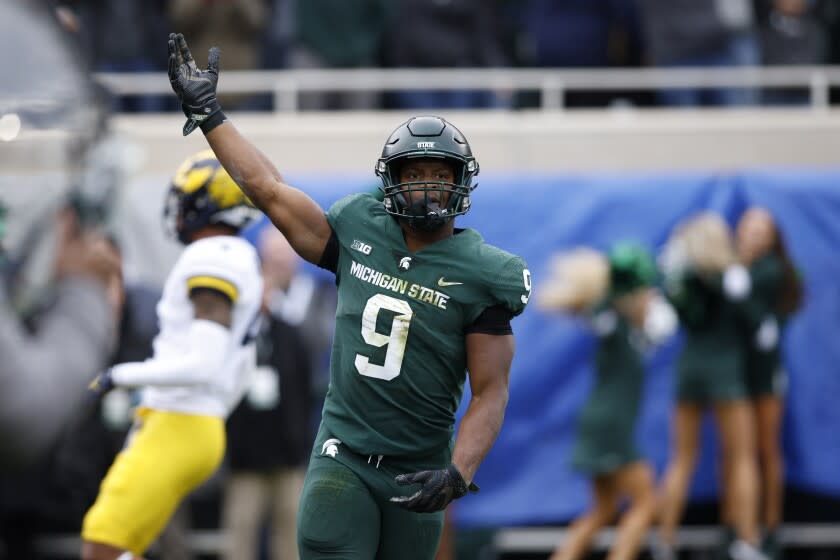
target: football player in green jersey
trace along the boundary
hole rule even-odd
[[[443,511],[450,502],[478,489],[472,479],[500,431],[508,396],[508,375],[515,348],[510,319],[522,312],[530,297],[531,279],[522,259],[485,243],[475,230],[455,228],[453,219],[469,210],[473,179],[480,169],[463,134],[440,117],[415,117],[399,126],[389,137],[374,170],[382,181],[383,201],[364,193],[343,198],[326,213],[306,194],[285,184],[279,172],[225,117],[216,99],[219,51],[211,48],[207,70],[198,69],[182,35],[170,35],[170,81],[187,117],[184,134],[201,127],[212,149],[249,198],[266,214],[302,257],[337,274],[338,302],[329,387],[320,428],[311,457],[298,516],[298,539],[301,558],[428,559],[435,555],[443,523]],[[472,396],[453,445],[455,415],[468,373]]]

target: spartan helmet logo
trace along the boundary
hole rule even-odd
[[[342,443],[339,439],[335,438],[330,438],[324,442],[322,446],[322,450],[321,454],[326,455],[333,458],[338,454],[338,446]]]
[[[408,270],[409,269],[412,258],[407,256],[402,258],[401,259],[399,263],[399,268],[406,270]]]

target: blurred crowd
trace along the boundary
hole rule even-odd
[[[95,70],[105,72],[165,71],[164,47],[169,31],[183,32],[201,65],[210,46],[220,46],[225,70],[352,68],[485,68],[508,67],[620,68],[831,64],[840,60],[840,6],[830,0],[439,0],[161,0],[150,1],[56,0],[56,11],[63,26],[77,37]],[[299,100],[300,109],[452,108],[529,107],[539,104],[539,92],[462,91],[398,91],[385,94],[369,91],[308,93]],[[808,101],[804,90],[668,90],[655,95],[628,91],[572,91],[566,98],[567,107],[595,107],[616,104],[688,106],[704,105],[795,104]],[[114,102],[121,111],[175,110],[167,96],[126,97]],[[272,109],[272,100],[266,95],[226,98],[225,107],[253,110]]]

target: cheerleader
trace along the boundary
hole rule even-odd
[[[674,330],[677,318],[653,288],[657,276],[653,260],[645,250],[633,244],[619,244],[606,255],[587,249],[581,249],[555,258],[551,280],[537,296],[542,309],[583,316],[598,339],[594,363],[595,383],[579,417],[576,443],[571,460],[573,467],[585,474],[592,482],[592,508],[573,523],[563,545],[551,556],[551,560],[568,560],[584,558],[597,531],[618,517],[621,500],[629,499],[629,506],[620,517],[617,538],[607,559],[614,560],[636,558],[655,511],[654,475],[651,466],[640,454],[635,443],[634,433],[641,403],[644,378],[643,352],[652,340],[659,340]]]

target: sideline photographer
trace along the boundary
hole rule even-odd
[[[0,85],[0,118],[4,145],[0,157],[0,231],[0,461],[0,473],[31,468],[44,455],[60,433],[84,410],[87,381],[104,366],[112,349],[116,318],[114,288],[121,282],[118,257],[99,231],[112,189],[91,188],[91,182],[110,181],[107,174],[91,166],[92,147],[104,128],[104,113],[85,67],[46,7],[38,3],[0,3],[0,69],[6,77]],[[22,310],[37,312],[28,317]]]

